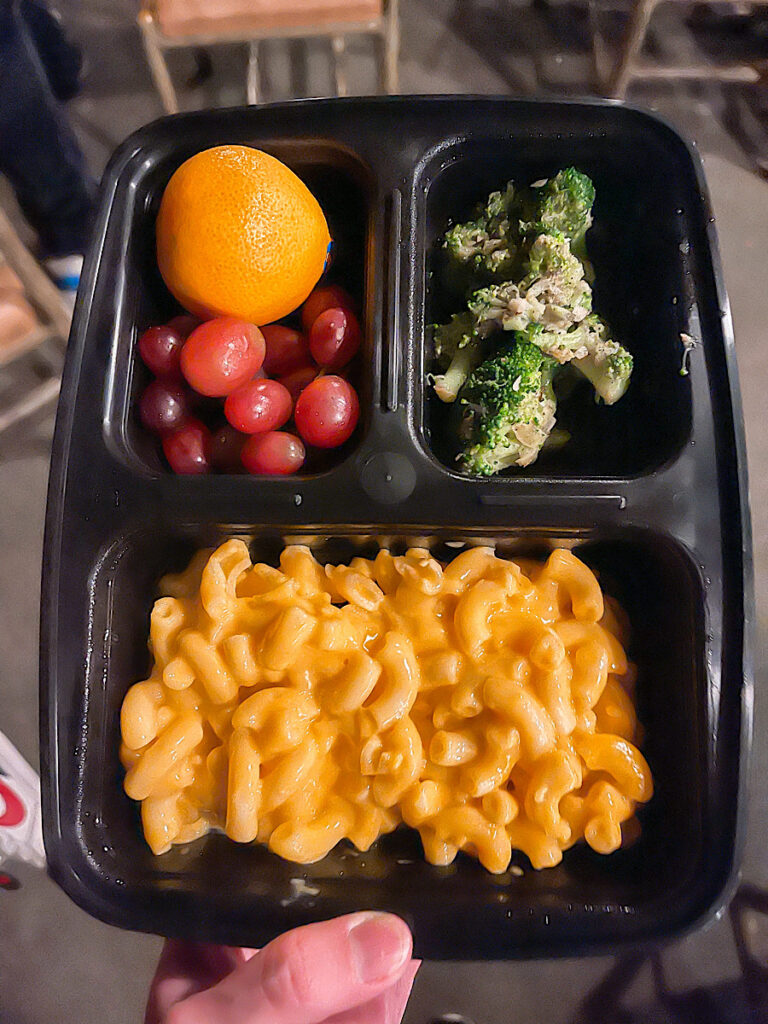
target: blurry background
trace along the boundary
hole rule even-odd
[[[729,913],[708,928],[648,956],[502,965],[423,965],[406,1018],[409,1024],[423,1024],[442,1013],[461,1012],[479,1024],[556,1024],[569,1021],[768,1021],[768,987],[765,976],[745,969],[748,948],[768,964],[768,907],[759,892],[768,887],[768,713],[760,697],[768,677],[768,445],[763,421],[768,368],[764,337],[768,320],[768,181],[768,77],[768,5],[606,0],[596,4],[539,0],[400,0],[400,53],[394,69],[394,38],[390,38],[389,86],[405,93],[473,92],[527,96],[624,93],[630,102],[660,112],[700,148],[712,193],[734,319],[746,418],[754,523],[758,621],[756,660],[757,715],[744,878],[749,884]],[[17,276],[0,266],[0,451],[0,727],[32,763],[37,765],[37,616],[43,516],[57,372],[62,355],[67,313],[34,258],[37,242],[0,177],[0,206],[12,228],[0,220],[0,252],[17,267]],[[374,36],[263,41],[255,51],[242,42],[174,48],[165,54],[173,93],[156,52],[153,80],[138,28],[136,0],[60,0],[58,7],[66,31],[84,54],[80,90],[67,107],[92,175],[98,178],[113,148],[130,132],[164,112],[157,81],[167,104],[186,109],[244,103],[247,89],[258,100],[377,92],[388,71]],[[4,1024],[139,1022],[161,940],[110,929],[82,914],[40,871],[12,866],[22,888],[0,892],[0,1021]],[[33,318],[3,338],[3,301]],[[40,408],[13,423],[20,401]],[[13,141],[0,135],[0,150]],[[25,287],[31,308],[19,297]]]

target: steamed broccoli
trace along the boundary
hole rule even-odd
[[[488,476],[510,465],[529,465],[554,438],[555,398],[551,382],[558,365],[570,364],[593,384],[597,399],[611,405],[626,393],[632,370],[632,355],[610,337],[608,326],[592,311],[592,271],[586,256],[585,235],[591,224],[595,190],[591,179],[571,166],[527,188],[515,188],[511,182],[476,209],[474,219],[451,227],[444,236],[444,286],[468,297],[464,310],[434,332],[435,357],[442,373],[433,379],[436,394],[447,403],[459,398],[464,411],[463,431],[467,444],[460,458],[465,471]],[[501,332],[515,332],[512,345]],[[487,359],[495,347],[502,350]]]
[[[482,355],[481,340],[477,332],[475,318],[470,312],[466,311],[454,315],[447,325],[436,325],[434,329],[434,350],[439,365],[445,372],[434,377],[434,389],[440,399],[445,402],[453,402],[466,379],[480,361]]]
[[[612,405],[624,396],[628,387],[633,367],[633,358],[630,352],[613,341],[612,344],[616,348],[608,352],[608,347],[591,353],[585,357],[573,361],[573,365],[591,382],[595,390],[596,397],[608,405]]]
[[[579,260],[571,252],[569,240],[560,232],[551,232],[537,235],[532,242],[528,253],[527,266],[528,271],[520,286],[527,289],[534,281],[544,278],[563,279],[574,284],[583,279],[583,269]]]
[[[547,234],[558,232],[571,241],[571,250],[581,258],[585,257],[585,235],[592,222],[591,210],[595,199],[595,188],[590,178],[572,166],[559,172],[534,191],[538,201],[538,207],[533,221],[523,225],[525,230]]]
[[[583,266],[570,251],[568,241],[562,236],[539,235],[531,246],[528,262],[528,274],[518,283],[508,282],[480,289],[471,296],[467,306],[475,318],[477,332],[485,337],[495,328],[506,330],[523,330],[533,322],[555,330],[565,330],[584,319],[591,307],[591,289],[583,278]]]
[[[465,407],[462,431],[467,440],[467,445],[459,458],[465,472],[481,475],[493,475],[512,465],[527,466],[535,460],[554,426],[556,404],[552,383],[553,361],[545,357],[538,347],[522,341],[483,362],[470,376],[461,392],[460,400]]]
[[[474,283],[480,283],[479,278],[506,279],[513,272],[519,251],[520,235],[516,192],[511,181],[504,191],[491,193],[486,204],[477,209],[475,219],[454,225],[446,231],[443,246],[453,262],[476,273],[478,278]]]
[[[608,326],[597,314],[591,313],[566,332],[546,330],[541,324],[530,324],[525,331],[518,331],[515,336],[517,343],[533,343],[547,356],[562,364],[569,362],[592,382],[597,398],[608,404],[613,404],[621,398],[627,390],[633,366],[633,359],[629,352],[608,336]]]

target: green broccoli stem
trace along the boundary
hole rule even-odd
[[[468,377],[478,364],[480,357],[480,344],[467,344],[457,349],[445,374],[435,376],[434,389],[439,398],[446,403],[451,403],[455,401],[461,388]]]
[[[572,360],[571,365],[590,381],[595,389],[596,399],[602,400],[606,405],[613,405],[624,396],[629,385],[633,362],[631,355],[621,347],[618,352],[598,360],[593,353],[582,358]]]

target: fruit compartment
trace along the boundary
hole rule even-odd
[[[570,850],[558,868],[535,873],[521,853],[512,862],[525,873],[492,876],[463,854],[447,869],[425,864],[417,834],[401,828],[358,857],[345,842],[318,864],[303,866],[284,862],[261,846],[239,846],[218,833],[154,858],[142,838],[137,808],[122,792],[122,772],[117,758],[120,703],[129,686],[146,674],[148,617],[161,574],[184,567],[193,550],[219,541],[228,530],[197,524],[166,531],[141,527],[108,547],[84,578],[69,581],[87,589],[89,606],[67,610],[63,625],[70,637],[65,651],[59,651],[59,687],[48,694],[47,727],[52,741],[44,745],[43,765],[58,784],[46,790],[46,836],[50,869],[60,885],[87,911],[119,926],[206,941],[259,946],[291,926],[366,907],[400,913],[414,929],[417,956],[512,958],[543,954],[577,954],[620,942],[665,935],[702,917],[716,902],[731,873],[738,769],[738,690],[719,686],[717,648],[705,648],[705,634],[720,635],[719,607],[706,607],[702,577],[683,549],[666,535],[642,530],[490,532],[486,530],[393,532],[379,541],[396,550],[412,543],[427,544],[443,560],[456,554],[455,542],[496,543],[501,554],[539,555],[564,542],[599,573],[603,589],[621,601],[634,627],[629,653],[638,666],[638,713],[645,730],[643,748],[654,773],[656,796],[639,814],[643,832],[636,844],[605,858],[582,846]],[[265,527],[249,534],[253,558],[275,563],[285,540],[310,543],[321,561],[342,561],[376,550],[377,539],[349,528],[319,535]]]
[[[141,162],[136,155],[116,183],[115,215],[109,217],[101,249],[113,260],[119,246],[119,287],[105,267],[100,273],[88,323],[86,345],[94,345],[96,337],[112,336],[104,421],[107,445],[134,469],[153,476],[171,472],[161,453],[159,441],[140,424],[137,400],[152,377],[138,356],[137,341],[144,329],[184,312],[163,283],[156,263],[154,225],[163,191],[174,170],[193,153],[224,140],[209,140],[193,146],[187,136],[178,134],[175,145],[164,150],[149,145]],[[373,181],[371,169],[349,149],[331,141],[240,137],[234,131],[225,141],[258,146],[284,162],[304,181],[323,207],[334,242],[332,262],[322,282],[340,284],[354,297],[361,322],[362,346],[349,368],[349,379],[360,395],[361,420],[352,438],[339,448],[325,451],[311,448],[300,476],[318,475],[339,464],[356,448],[366,433],[374,387],[373,377],[375,325],[369,263]],[[223,400],[201,398],[194,412],[206,421],[224,425]],[[300,326],[298,315],[291,316],[290,324]]]
[[[679,455],[691,433],[692,409],[690,382],[680,374],[683,356],[680,332],[690,333],[696,295],[705,295],[708,280],[693,278],[692,246],[708,251],[700,230],[707,220],[691,156],[680,139],[654,118],[619,110],[610,122],[595,108],[584,108],[572,119],[562,118],[564,131],[535,130],[530,118],[512,121],[505,135],[490,135],[481,128],[464,139],[447,139],[422,161],[414,189],[418,209],[414,308],[424,310],[424,318],[413,323],[413,344],[416,372],[421,381],[432,368],[432,324],[447,322],[451,314],[465,308],[463,297],[446,283],[439,245],[443,232],[452,223],[472,218],[475,206],[510,180],[524,186],[572,165],[587,173],[595,183],[594,222],[587,235],[587,248],[595,273],[593,308],[611,325],[613,336],[634,354],[634,371],[627,394],[613,406],[597,405],[591,385],[583,378],[561,383],[556,424],[572,436],[564,447],[543,452],[532,466],[507,470],[500,479],[637,477],[654,471]],[[454,470],[458,446],[459,403],[444,404],[427,385],[417,390],[414,404],[416,435],[427,453],[447,468]],[[585,124],[573,127],[580,115]]]

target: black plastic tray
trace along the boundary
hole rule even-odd
[[[743,435],[730,320],[700,161],[665,123],[621,105],[446,97],[317,101],[193,114],[161,120],[137,132],[118,150],[105,174],[97,233],[84,273],[62,389],[50,482],[42,601],[41,718],[45,840],[51,874],[81,907],[116,926],[255,947],[290,926],[365,907],[393,910],[412,924],[417,956],[495,958],[584,953],[669,935],[702,921],[722,904],[738,858],[740,811],[751,702],[751,560]],[[123,792],[117,755],[119,706],[129,685],[146,673],[148,617],[158,576],[182,566],[192,550],[235,531],[252,538],[256,557],[275,557],[284,536],[313,537],[321,554],[343,558],[380,536],[400,545],[421,536],[438,549],[445,541],[493,539],[507,552],[541,552],[566,542],[599,571],[604,588],[624,602],[635,628],[630,654],[639,663],[638,701],[657,793],[641,816],[643,833],[638,843],[607,858],[575,847],[555,869],[534,873],[521,855],[522,876],[493,877],[463,854],[447,870],[424,864],[416,835],[402,829],[359,857],[341,846],[318,864],[303,868],[216,834],[155,859],[141,837],[136,809]],[[169,474],[135,422],[133,403],[142,373],[135,357],[136,331],[176,310],[153,265],[154,211],[171,172],[191,153],[227,141],[270,149],[317,189],[362,302],[365,342],[361,368],[362,425],[339,460],[297,478],[179,477]],[[597,306],[635,355],[635,374],[627,398],[611,409],[573,401],[574,442],[519,474],[488,480],[463,479],[451,468],[443,422],[424,390],[425,328],[444,302],[429,273],[435,242],[447,223],[508,178],[535,180],[573,162],[594,177],[598,196],[589,248],[597,271]],[[699,341],[683,377],[681,331]],[[294,878],[304,878],[316,895],[295,895]]]

